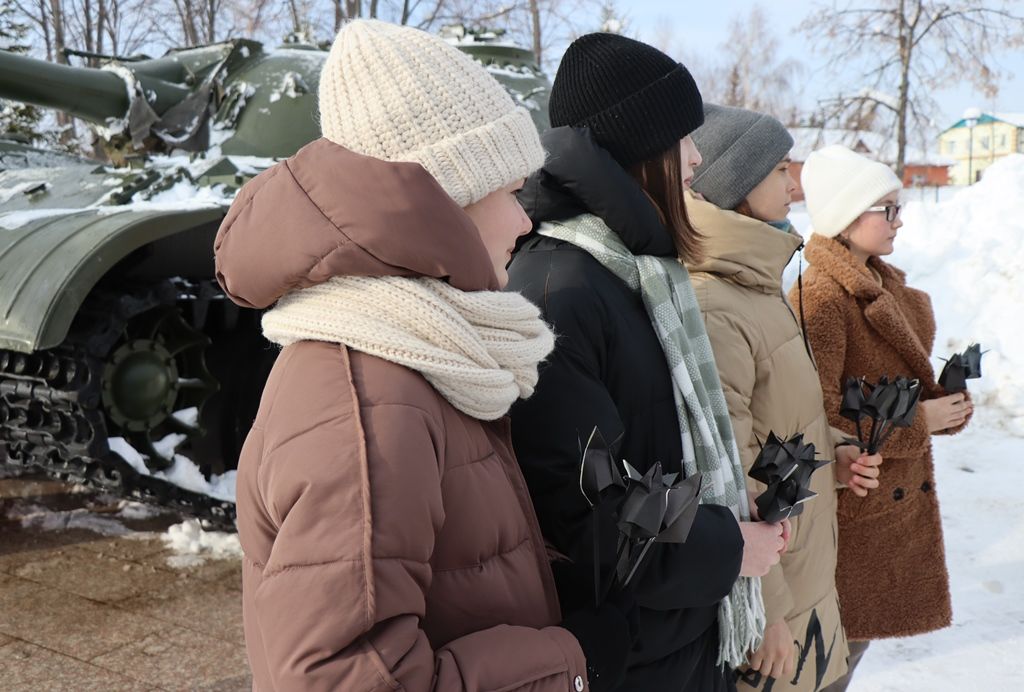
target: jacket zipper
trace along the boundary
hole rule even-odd
[[[807,338],[805,326],[802,313],[802,257],[801,260],[801,266],[798,272],[798,290],[801,306],[801,316],[799,320],[780,286],[780,293],[786,306],[798,327],[805,347],[805,350],[816,372],[818,372],[818,367]],[[805,244],[802,242],[790,256],[786,263],[786,267],[794,256],[804,248]]]

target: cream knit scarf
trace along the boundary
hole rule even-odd
[[[343,344],[351,348],[418,371],[457,409],[478,420],[496,420],[505,414],[517,399],[531,396],[538,379],[537,366],[554,348],[554,335],[540,317],[539,309],[519,294],[487,291],[463,292],[437,279],[388,277],[334,277],[323,283],[286,294],[261,320],[265,337],[283,346],[305,339]]]

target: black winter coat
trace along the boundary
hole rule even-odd
[[[591,515],[579,488],[580,446],[596,424],[608,441],[616,440],[617,454],[642,471],[659,460],[668,471],[681,471],[682,445],[667,362],[640,297],[584,250],[563,242],[533,234],[524,241],[509,269],[509,290],[519,291],[539,306],[557,334],[556,350],[542,368],[536,393],[511,409],[514,449],[529,486],[546,539],[569,559],[555,562],[556,581],[565,615],[594,602]],[[738,525],[728,507],[702,505],[686,544],[656,544],[635,589],[637,640],[629,656],[627,679],[619,690],[651,692],[716,692],[734,689],[731,676],[716,665],[718,646],[717,607],[738,576],[744,546]],[[520,199],[535,224],[591,213],[601,217],[635,255],[675,256],[674,246],[655,209],[636,182],[582,129],[556,128],[543,137],[549,163],[528,180]],[[617,532],[609,516],[600,517],[602,574],[611,574]]]

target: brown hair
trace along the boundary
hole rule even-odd
[[[693,226],[687,215],[685,204],[682,170],[681,150],[677,143],[661,154],[632,166],[630,170],[631,175],[639,182],[645,193],[654,205],[661,221],[670,232],[678,255],[685,263],[698,263],[702,256],[702,245],[703,237]]]
[[[756,218],[753,213],[753,211],[746,199],[743,199],[735,208],[733,211],[744,216],[757,219]]]

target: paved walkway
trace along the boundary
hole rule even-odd
[[[53,523],[88,524],[93,519],[106,524],[116,507],[56,482],[26,477],[0,479],[0,688],[3,692],[161,690],[250,690],[251,684],[244,652],[240,600],[240,565],[237,559],[211,561],[181,570],[167,565],[170,553],[154,534],[182,519],[172,514],[133,520],[115,520],[133,531],[114,537],[81,528],[53,529]]]

